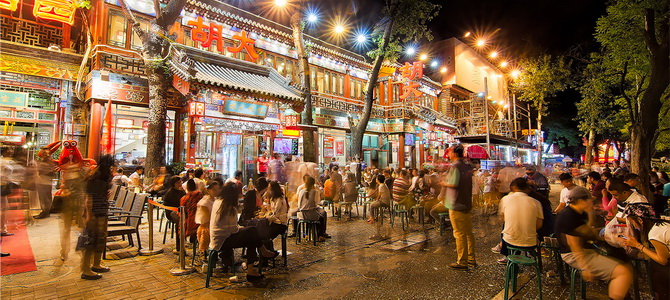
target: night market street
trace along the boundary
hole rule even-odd
[[[384,298],[419,299],[449,298],[456,299],[502,299],[501,290],[504,280],[504,266],[495,263],[501,256],[491,252],[490,248],[499,240],[499,221],[495,215],[477,217],[475,232],[477,243],[476,251],[478,266],[470,271],[451,270],[445,266],[456,258],[452,234],[448,229],[441,238],[438,229],[426,224],[427,231],[421,230],[419,224],[411,223],[412,230],[403,233],[398,223],[393,230],[386,223],[390,238],[379,241],[367,239],[375,233],[375,229],[358,218],[329,222],[331,239],[314,247],[309,243],[295,245],[295,238],[288,238],[288,268],[281,267],[281,257],[276,258],[277,268],[271,268],[262,283],[230,283],[229,278],[232,274],[213,278],[210,290],[204,287],[205,275],[201,273],[179,276],[170,275],[170,270],[178,266],[177,255],[173,254],[174,240],[169,238],[166,245],[161,244],[163,233],[158,233],[157,221],[155,247],[166,249],[163,254],[105,261],[112,271],[99,281],[79,281],[77,253],[73,251],[64,265],[58,265],[57,251],[52,245],[57,244],[57,218],[38,220],[28,230],[38,268],[35,272],[2,276],[2,297],[9,299],[194,299],[258,298],[293,299],[297,297],[325,299],[380,299]],[[569,286],[561,286],[557,276],[543,278],[543,299],[566,299],[569,294]],[[516,299],[526,299],[536,297],[536,287],[532,278],[521,277],[521,289]],[[606,299],[606,286],[601,283],[588,285],[587,292],[588,299]],[[141,225],[143,241],[147,241],[148,227],[146,223]],[[554,184],[552,195],[555,203],[560,186]],[[442,254],[434,253],[440,245],[445,245]],[[554,271],[554,265],[548,262],[547,268]]]

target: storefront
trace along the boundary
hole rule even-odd
[[[189,87],[183,90],[188,92],[187,112],[180,115],[183,148],[180,157],[185,162],[187,167],[201,167],[227,177],[232,177],[237,170],[243,170],[244,181],[255,177],[256,171],[256,159],[262,154],[300,155],[300,143],[296,112],[301,110],[303,100],[299,91],[289,85],[287,81],[273,69],[188,47],[174,55],[180,58],[172,60],[171,65],[177,79],[181,84]]]

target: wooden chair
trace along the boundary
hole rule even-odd
[[[126,218],[119,218],[121,217],[132,214],[133,201],[137,195],[134,193],[129,191],[125,191],[121,209],[110,209],[111,216],[110,217],[110,221],[108,221],[108,226],[121,226],[126,225]],[[120,191],[124,193],[124,190]]]

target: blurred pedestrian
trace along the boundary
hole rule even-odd
[[[36,187],[42,212],[33,218],[39,219],[49,217],[53,201],[52,196],[52,181],[55,175],[55,168],[56,166],[51,157],[48,147],[42,147],[40,151],[37,154],[38,159],[36,160],[37,168],[37,174]]]
[[[81,270],[81,279],[94,280],[102,278],[101,273],[110,272],[109,268],[102,265],[102,256],[106,246],[107,238],[107,229],[109,204],[107,198],[112,178],[112,171],[114,167],[114,161],[112,155],[105,155],[101,157],[95,172],[91,177],[86,179],[85,190],[84,228],[77,242],[77,250],[82,251]]]

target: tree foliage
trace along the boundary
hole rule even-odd
[[[521,71],[517,80],[514,80],[511,87],[514,91],[519,93],[519,98],[524,101],[530,102],[533,107],[542,115],[546,116],[548,105],[550,98],[556,96],[557,93],[563,91],[569,87],[571,83],[571,75],[570,64],[562,57],[553,58],[551,55],[546,54],[538,57],[523,59],[520,63]]]
[[[367,54],[374,60],[365,91],[365,101],[362,116],[356,120],[349,116],[352,140],[351,147],[353,157],[362,157],[362,148],[363,136],[369,121],[375,99],[373,97],[382,63],[386,61],[393,63],[397,60],[403,44],[409,41],[418,41],[422,39],[433,39],[426,24],[437,15],[440,6],[425,0],[387,0],[382,12],[384,16],[377,25],[372,35],[373,40],[378,47]]]

